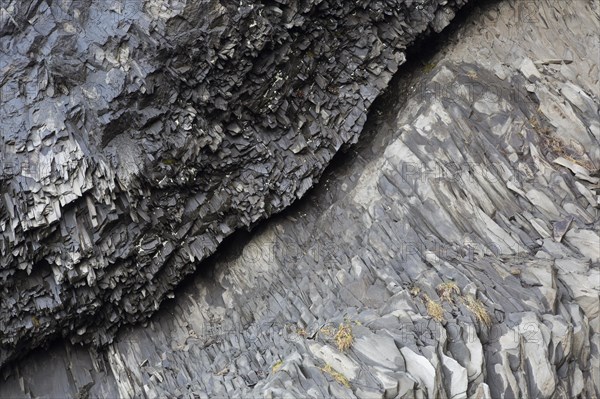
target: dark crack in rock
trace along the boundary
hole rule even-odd
[[[370,106],[403,61],[406,47],[427,32],[442,30],[466,0],[387,0],[369,1],[309,0],[247,1],[124,0],[93,1],[2,0],[0,11],[1,168],[0,184],[0,365],[56,336],[68,337],[72,342],[108,344],[119,325],[141,321],[157,310],[162,300],[236,229],[250,226],[291,204],[311,187],[342,145],[355,142],[363,127]]]

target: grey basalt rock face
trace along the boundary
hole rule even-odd
[[[40,349],[8,369],[12,374],[0,383],[0,397],[211,397],[486,398],[594,398],[600,394],[600,251],[598,110],[600,102],[595,55],[599,49],[600,10],[594,2],[539,0],[534,12],[520,0],[491,3],[478,9],[447,40],[449,44],[423,66],[406,70],[374,110],[360,141],[327,174],[305,200],[246,235],[239,234],[184,287],[147,324],[124,328],[104,351],[61,342],[47,352]],[[336,337],[339,331],[349,331],[353,342],[341,349]]]
[[[364,124],[368,108],[404,60],[403,49],[421,35],[442,29],[466,0],[388,1],[287,1],[265,2],[237,1],[3,1],[0,16],[1,163],[0,190],[0,365],[55,336],[67,336],[74,342],[108,343],[118,326],[143,319],[155,311],[165,296],[235,229],[252,224],[286,207],[310,188],[342,144],[355,142]]]

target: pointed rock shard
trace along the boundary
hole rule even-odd
[[[573,219],[572,215],[571,217],[562,220],[558,222],[555,222],[553,226],[553,237],[556,242],[560,242],[563,240],[562,239],[569,229]]]

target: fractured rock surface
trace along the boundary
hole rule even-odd
[[[0,194],[0,365],[55,336],[102,345],[110,341],[117,326],[142,320],[157,310],[164,297],[232,232],[282,210],[310,188],[342,145],[355,142],[365,122],[368,108],[404,60],[404,49],[418,37],[446,26],[466,0],[410,0],[348,1],[326,0],[253,1],[207,0],[37,1],[6,0],[0,9],[1,166]]]
[[[537,1],[535,14],[518,1],[493,3],[479,9],[450,39],[452,43],[408,79],[393,84],[358,147],[327,174],[324,182],[294,209],[269,221],[249,236],[236,235],[211,262],[146,324],[124,329],[103,353],[60,342],[47,353],[38,351],[14,366],[0,389],[0,396],[16,396],[165,397],[434,397],[438,398],[597,397],[600,393],[600,247],[598,207],[599,129],[599,85],[595,55],[600,50],[596,33],[600,28],[600,10],[590,1]]]

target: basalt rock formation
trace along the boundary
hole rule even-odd
[[[475,8],[458,28],[444,32],[443,46],[429,58],[402,67],[371,109],[358,143],[338,155],[315,188],[301,200],[248,233],[238,231],[220,247],[215,256],[201,262],[196,273],[145,323],[124,327],[104,349],[75,345],[64,339],[4,368],[4,381],[0,381],[0,397],[186,397],[511,398],[600,397],[600,173],[600,85],[596,55],[599,51],[600,10],[597,3],[579,0],[527,2],[516,0],[488,2]]]
[[[172,289],[237,228],[250,226],[289,205],[312,186],[341,146],[357,141],[370,106],[403,61],[406,46],[431,31],[440,31],[467,0],[406,0],[174,1],[144,0],[100,1],[2,1],[0,25],[1,142],[0,205],[0,364],[57,336],[103,345],[111,341],[114,332],[121,324],[136,322],[152,314]]]

